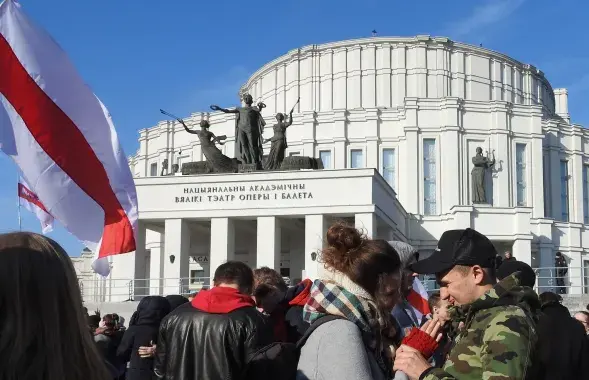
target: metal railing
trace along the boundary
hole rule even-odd
[[[206,277],[201,277],[197,278],[159,278],[137,279],[123,279],[101,278],[79,279],[80,287],[84,301],[89,302],[113,302],[136,301],[148,295],[166,295],[179,294],[187,296],[202,289],[208,289],[210,286],[210,278]]]
[[[181,294],[187,296],[202,289],[208,289],[211,285],[211,279],[207,277],[200,277],[196,278],[159,278],[137,279],[119,279],[103,278],[80,279],[79,284],[84,300],[88,302],[112,302],[135,301],[149,295],[162,295]],[[563,277],[557,270],[562,268],[550,267],[534,268],[537,277],[534,289],[539,293],[550,291],[562,294],[577,295],[589,294],[589,268],[581,267],[567,267],[567,272]],[[419,276],[425,287],[429,293],[436,291],[439,287],[434,276]]]

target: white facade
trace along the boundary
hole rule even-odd
[[[293,279],[316,274],[316,263],[310,260],[310,252],[320,249],[324,227],[335,217],[353,218],[375,236],[405,239],[423,252],[432,251],[444,229],[473,227],[491,238],[500,250],[509,249],[519,259],[538,267],[553,267],[555,251],[562,251],[570,265],[568,283],[580,292],[586,281],[584,268],[589,268],[589,232],[586,224],[589,220],[589,131],[570,123],[566,89],[553,89],[540,70],[493,51],[440,38],[421,36],[409,38],[372,38],[309,46],[292,51],[258,69],[240,89],[268,105],[262,112],[268,124],[264,138],[270,137],[275,113],[288,111],[300,96],[292,127],[287,130],[288,154],[297,154],[322,158],[326,170],[220,175],[158,177],[164,158],[173,164],[204,160],[198,140],[175,121],[161,121],[157,126],[140,131],[140,149],[130,160],[138,189],[141,225],[149,254],[141,253],[114,258],[112,278],[190,278],[192,270],[206,278],[223,260],[235,257],[256,266],[287,267]],[[210,187],[289,183],[303,186],[314,197],[292,200],[271,199],[239,200],[240,191],[232,201],[175,202],[177,197],[200,194],[183,194],[184,189],[206,185]],[[472,159],[478,146],[496,153],[497,165],[487,176],[486,190],[490,205],[472,205],[470,199]],[[215,112],[193,114],[185,120],[195,128],[203,117],[209,120],[213,133],[229,137],[222,149],[227,156],[234,155],[234,115]],[[159,281],[155,289],[151,280],[149,292],[172,291],[173,286]],[[191,255],[200,263],[187,264]],[[170,263],[172,253],[177,261]]]

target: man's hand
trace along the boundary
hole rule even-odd
[[[422,373],[431,367],[431,366],[423,357],[420,352],[406,345],[401,345],[396,353],[393,370],[398,371],[403,371],[410,379],[419,379]]]
[[[156,346],[153,342],[150,342],[151,346],[140,346],[138,350],[138,353],[141,358],[150,358],[155,356]]]

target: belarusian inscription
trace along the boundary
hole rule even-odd
[[[225,186],[209,186],[187,187],[183,189],[184,196],[175,196],[175,203],[221,203],[239,201],[262,201],[285,200],[292,200],[313,199],[313,193],[307,190],[305,184],[297,183],[275,183],[270,184],[243,186],[245,185]]]

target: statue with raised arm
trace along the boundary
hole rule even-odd
[[[270,152],[264,165],[264,170],[279,170],[285,157],[285,152],[287,147],[286,130],[293,123],[293,116],[292,116],[294,109],[300,98],[299,98],[291,110],[289,114],[288,120],[286,120],[286,115],[282,113],[276,114],[277,123],[273,125],[274,135],[269,139],[264,140],[264,143],[271,142]]]
[[[234,109],[225,109],[213,104],[210,108],[215,111],[220,111],[226,113],[236,113],[235,153],[237,160],[244,164],[255,164],[257,169],[261,169],[262,165],[263,149],[262,145],[263,133],[265,122],[261,114],[261,109],[266,106],[262,103],[258,103],[258,106],[252,106],[253,102],[253,97],[249,94],[244,94],[243,99],[245,106]]]
[[[196,131],[188,128],[183,121],[182,124],[187,132],[198,136],[203,154],[215,172],[236,172],[237,168],[232,159],[224,155],[216,145],[216,142],[223,146],[226,136],[216,136],[208,130],[210,126],[208,121],[202,120],[200,124],[201,129]]]
[[[487,153],[487,157],[483,156],[483,152],[481,147],[476,147],[476,155],[471,159],[474,166],[471,172],[472,190],[472,202],[475,204],[482,204],[487,203],[485,188],[485,173],[487,169],[492,168],[495,164],[495,160],[494,151],[492,151],[492,159],[489,158]]]

